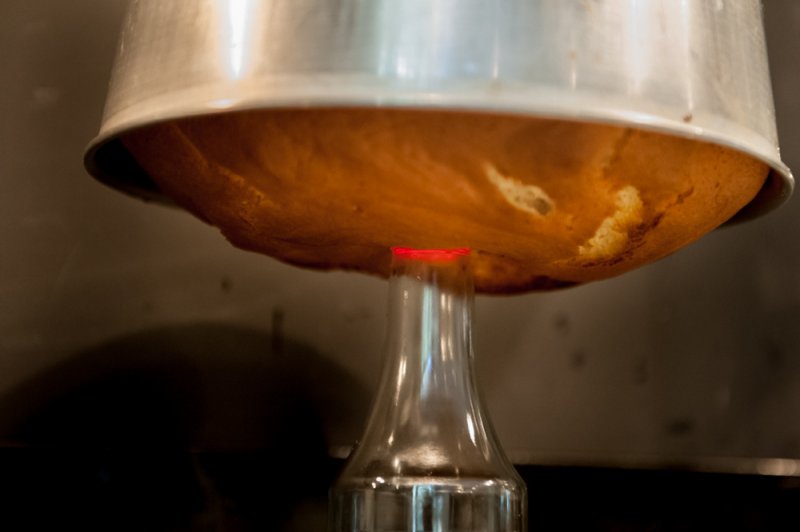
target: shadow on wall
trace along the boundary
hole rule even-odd
[[[0,440],[7,444],[0,456],[0,497],[34,529],[51,524],[75,524],[84,529],[133,530],[325,530],[326,490],[339,464],[328,457],[326,436],[341,430],[355,430],[343,425],[365,418],[370,394],[336,365],[302,345],[257,331],[219,324],[198,324],[148,330],[113,340],[77,354],[0,398]]]

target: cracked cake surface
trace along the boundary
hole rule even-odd
[[[387,276],[391,246],[422,248],[472,247],[476,288],[478,292],[509,293],[555,288],[614,276],[672,253],[728,220],[755,196],[769,172],[766,165],[734,150],[693,140],[624,127],[521,116],[427,110],[333,109],[260,110],[207,116],[157,124],[128,133],[122,141],[159,186],[180,205],[219,229],[234,245],[301,266],[323,269],[347,269]]]

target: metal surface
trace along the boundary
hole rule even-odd
[[[748,218],[784,202],[794,185],[789,169],[780,160],[759,0],[402,0],[197,0],[191,1],[133,0],[125,20],[100,134],[89,147],[85,163],[95,177],[144,197],[159,197],[152,183],[138,169],[117,140],[124,131],[154,122],[195,115],[253,108],[335,106],[390,106],[518,113],[627,124],[728,145],[766,162],[774,171],[761,193],[739,216]]]

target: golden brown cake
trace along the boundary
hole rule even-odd
[[[769,172],[766,165],[744,154],[716,145],[624,127],[528,117],[440,111],[371,109],[313,109],[304,110],[263,110],[208,116],[154,125],[129,133],[122,141],[167,195],[194,214],[219,228],[234,245],[301,266],[324,269],[345,269],[388,275],[391,245],[424,248],[472,247],[476,289],[481,292],[506,293],[560,287],[614,276],[667,255],[725,222],[755,196]]]

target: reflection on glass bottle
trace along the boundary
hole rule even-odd
[[[471,338],[472,284],[468,249],[424,250],[394,247],[390,291],[390,314],[383,374],[365,432],[330,493],[330,532],[450,531],[521,532],[526,531],[526,490],[523,482],[505,456],[480,405],[475,379]]]

